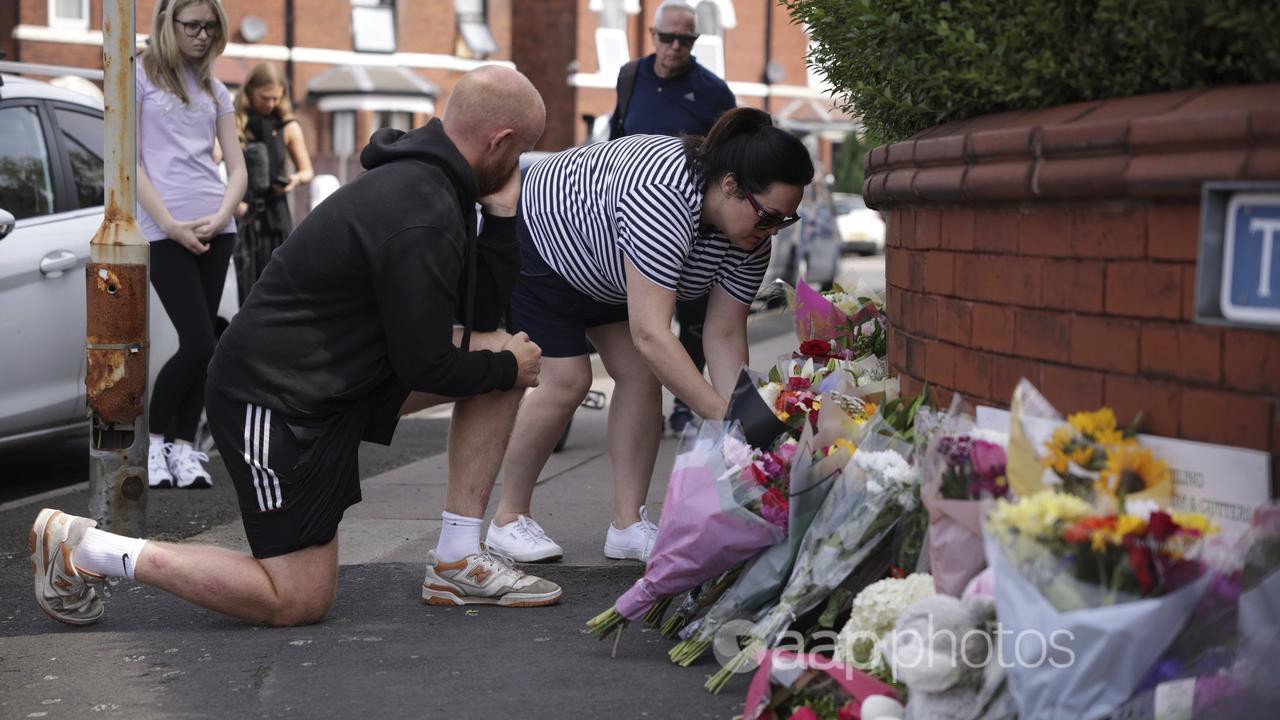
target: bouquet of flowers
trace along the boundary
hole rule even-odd
[[[900,454],[891,450],[870,451],[861,446],[823,503],[804,537],[788,582],[777,602],[750,630],[746,646],[707,682],[707,689],[717,693],[733,675],[744,670],[765,650],[774,645],[797,617],[818,605],[891,535],[904,511],[913,501],[918,475]]]
[[[601,639],[660,604],[742,563],[786,536],[785,528],[780,525],[777,511],[766,498],[770,486],[785,488],[788,457],[775,453],[762,454],[743,443],[735,426],[704,421],[696,434],[686,435],[686,450],[676,457],[655,542],[643,576],[608,609],[587,622],[589,631]],[[785,507],[780,511],[782,519],[786,517]]]
[[[918,458],[922,477],[922,500],[929,513],[927,540],[930,567],[938,592],[958,597],[969,581],[986,566],[982,543],[981,508],[983,500],[1009,497],[1009,485],[1005,476],[1007,435],[975,428],[969,416],[953,416],[947,419]]]
[[[880,641],[891,633],[899,614],[914,602],[935,593],[933,577],[926,573],[915,573],[904,578],[887,578],[868,585],[854,598],[850,617],[840,632],[834,657],[840,663],[866,672],[886,682],[892,682],[892,674],[879,650]]]
[[[1127,498],[1151,501],[1162,507],[1169,506],[1172,496],[1172,480],[1167,466],[1139,444],[1135,437],[1141,413],[1124,429],[1119,428],[1114,412],[1109,408],[1072,414],[1064,421],[1048,401],[1024,379],[1015,389],[1008,449],[1008,476],[1015,495],[1028,496],[1053,486],[1115,512]],[[1036,447],[1044,448],[1043,454],[1036,452]]]
[[[1211,579],[1197,557],[1202,537],[1215,530],[1203,515],[1160,511],[1153,503],[1128,500],[1120,513],[1099,512],[1083,500],[1066,492],[1044,491],[1013,502],[999,499],[986,524],[986,556],[995,573],[998,615],[1006,632],[1001,635],[1000,651],[1013,665],[1008,668],[1010,688],[1024,716],[1040,718],[1105,717],[1133,694],[1142,679],[1186,622]],[[1024,634],[1036,638],[1035,663],[1019,661],[1029,653],[1018,645]]]
[[[833,357],[850,360],[867,356],[884,357],[886,353],[886,336],[883,298],[874,293],[864,291],[846,292],[838,283],[827,293],[819,293],[802,281],[796,287],[794,312],[797,338],[801,344],[801,352],[810,356]],[[827,343],[825,350],[819,343]]]
[[[707,610],[707,614],[689,627],[683,640],[670,650],[672,662],[688,667],[710,648],[717,634],[728,622],[748,617],[767,602],[776,598],[788,576],[802,540],[832,487],[838,482],[855,449],[849,441],[839,437],[815,451],[810,449],[824,442],[816,439],[811,429],[802,434],[792,471],[790,483],[789,524],[790,531],[786,540],[766,550],[746,565],[734,584]]]
[[[784,650],[773,650],[765,655],[748,689],[742,720],[858,720],[864,708],[874,708],[873,696],[884,696],[889,707],[897,707],[895,689],[859,671],[817,654],[799,654]]]

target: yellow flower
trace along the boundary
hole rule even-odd
[[[1107,465],[1100,473],[1097,486],[1098,490],[1114,497],[1138,493],[1168,481],[1170,477],[1167,465],[1162,461],[1154,457],[1150,451],[1134,443],[1130,442],[1121,444],[1110,449],[1107,455]]]
[[[1110,444],[1122,440],[1122,434],[1117,428],[1117,422],[1114,412],[1109,407],[1104,407],[1096,411],[1075,413],[1069,416],[1068,421],[1069,425],[1082,435],[1102,444]]]
[[[1141,534],[1145,532],[1147,524],[1142,518],[1134,515],[1122,514],[1117,517],[1115,525],[1115,535],[1119,538],[1132,534]]]
[[[1171,516],[1173,520],[1179,527],[1200,532],[1201,536],[1206,536],[1214,534],[1218,532],[1219,528],[1211,523],[1207,517],[1198,513],[1172,512]]]
[[[855,453],[858,447],[851,441],[843,437],[841,437],[836,439],[832,446],[836,449],[846,449],[851,454]]]
[[[1012,503],[1000,499],[993,514],[993,521],[1015,529],[1021,534],[1034,537],[1042,537],[1056,534],[1057,527],[1061,524],[1072,522],[1088,515],[1091,511],[1090,505],[1079,498],[1068,494],[1051,491],[1044,491]]]
[[[1093,461],[1094,453],[1094,448],[1091,446],[1083,446],[1072,451],[1069,457],[1070,461],[1083,468],[1088,468]]]

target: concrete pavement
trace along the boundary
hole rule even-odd
[[[31,598],[29,565],[16,537],[7,538],[0,571],[0,717],[351,717],[374,714],[384,717],[731,717],[740,711],[747,679],[739,677],[719,698],[703,691],[702,682],[719,667],[710,659],[685,670],[665,659],[670,642],[635,624],[625,632],[617,658],[609,658],[610,643],[597,642],[580,631],[587,619],[606,607],[642,573],[641,564],[604,559],[602,547],[612,503],[611,472],[605,446],[606,410],[579,409],[565,450],[552,458],[534,495],[534,510],[543,526],[566,549],[562,562],[525,568],[563,585],[566,598],[555,607],[528,610],[440,608],[420,604],[419,587],[425,555],[438,535],[446,479],[444,455],[430,455],[371,476],[362,482],[364,501],[349,510],[341,528],[339,595],[326,622],[309,628],[253,629],[188,605],[145,586],[123,583],[112,592],[104,621],[90,628],[65,628],[45,618]],[[788,315],[753,318],[751,329],[752,366],[763,367],[796,346]],[[677,440],[664,437],[649,497],[652,517],[658,517]],[[189,540],[246,550],[239,521],[216,525]],[[608,393],[610,382],[599,373],[596,387]]]

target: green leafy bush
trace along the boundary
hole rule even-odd
[[[809,60],[832,82],[844,110],[861,117],[870,131],[892,142],[934,125],[996,111],[1051,106],[1069,102],[1218,85],[1280,81],[1280,3],[1275,0],[911,0],[782,0],[795,21],[809,26],[815,44]]]

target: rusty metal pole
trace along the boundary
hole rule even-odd
[[[135,537],[145,536],[148,430],[145,409],[148,363],[149,246],[136,222],[135,19],[134,0],[108,0],[104,1],[103,50],[105,121],[105,202],[103,223],[93,238],[86,274],[87,316],[87,392],[91,413],[89,514],[105,529]]]

